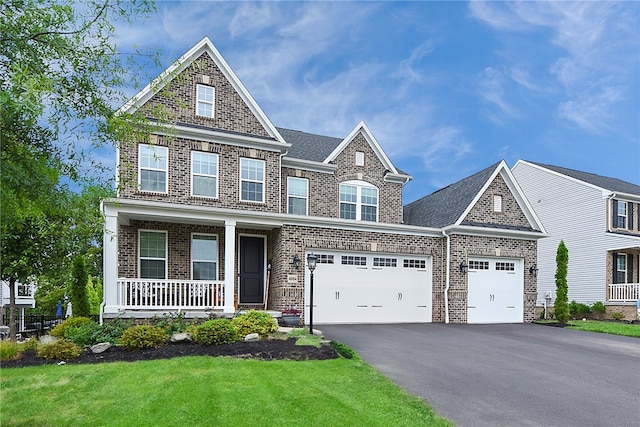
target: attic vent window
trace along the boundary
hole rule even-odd
[[[215,117],[214,116],[214,96],[215,92],[214,88],[210,86],[203,85],[197,84],[196,111],[196,115],[211,118]]]
[[[355,165],[358,166],[364,166],[365,159],[364,154],[364,152],[357,151],[355,154]]]
[[[498,195],[494,195],[493,198],[493,208],[494,212],[502,212],[502,196]]]

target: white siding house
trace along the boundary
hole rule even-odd
[[[638,204],[640,200],[640,186],[615,179],[553,166],[519,160],[512,169],[513,173],[527,198],[546,229],[549,237],[538,242],[538,301],[542,304],[546,292],[551,292],[551,301],[555,300],[556,251],[560,241],[564,240],[569,252],[568,282],[569,286],[568,299],[587,304],[599,301],[614,304],[633,305],[638,297],[638,254],[640,250],[640,227],[638,223]],[[614,261],[618,253],[624,253],[627,258],[622,284],[630,289],[624,298],[613,298],[610,294],[616,272]],[[619,200],[623,200],[628,209],[625,228],[615,227],[613,206]]]

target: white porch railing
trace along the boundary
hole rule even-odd
[[[224,295],[225,287],[223,281],[196,281],[174,280],[145,279],[119,278],[118,283],[118,304],[125,309],[160,309],[164,310],[187,309],[221,309],[224,305]]]
[[[636,302],[639,298],[639,283],[629,283],[627,284],[609,284],[609,301],[626,302]]]

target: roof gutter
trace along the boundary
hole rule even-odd
[[[449,309],[448,294],[450,286],[450,252],[451,248],[450,237],[447,233],[446,230],[442,230],[442,234],[446,239],[446,258],[445,256],[446,264],[446,270],[445,289],[444,294],[445,316],[445,324],[450,323],[449,314]]]

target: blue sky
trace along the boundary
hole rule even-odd
[[[266,2],[157,1],[158,13],[131,26],[118,25],[115,36],[120,51],[130,51],[132,46],[161,49],[162,66],[166,68],[203,37],[208,36],[276,126],[343,138],[361,121],[365,122],[396,166],[415,177],[405,188],[404,203],[408,203],[504,159],[512,167],[519,158],[615,177],[640,185],[640,2],[612,2]],[[151,79],[162,69],[147,69]]]

